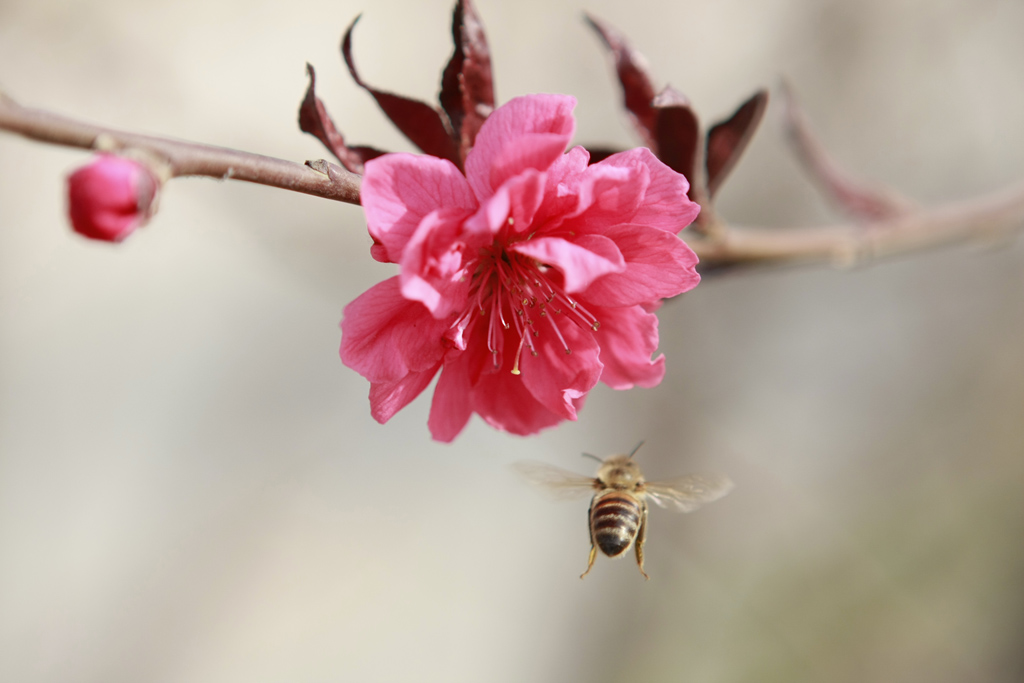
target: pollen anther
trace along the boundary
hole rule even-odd
[[[540,330],[534,318],[526,312],[528,308],[537,309],[540,319],[546,319],[551,325],[545,336],[555,335],[550,341],[561,345],[566,355],[572,355],[559,321],[571,322],[583,329],[597,330],[601,325],[590,311],[566,293],[556,278],[556,272],[549,266],[506,249],[496,243],[492,248],[480,251],[482,263],[477,267],[472,279],[471,306],[487,317],[486,344],[492,355],[494,367],[499,369],[503,364],[503,349],[508,331],[519,336],[518,345],[510,372],[514,375],[521,374],[520,363],[524,346],[534,357],[539,355],[534,343],[542,343]],[[471,312],[471,307],[455,325],[465,325]],[[505,317],[505,307],[516,315]],[[510,215],[508,225],[515,224]]]

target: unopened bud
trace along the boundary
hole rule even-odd
[[[158,178],[146,164],[126,157],[102,154],[87,165],[77,170],[68,177],[68,209],[71,222],[75,231],[88,238],[113,242],[120,242],[149,219],[155,209],[155,201],[160,185]]]

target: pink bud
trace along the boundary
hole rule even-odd
[[[154,201],[160,184],[156,176],[146,165],[128,158],[105,154],[101,154],[87,165],[77,170],[68,177],[68,208],[71,222],[75,231],[88,238],[112,242],[119,242],[148,220],[154,208]]]

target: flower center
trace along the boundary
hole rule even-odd
[[[599,330],[600,322],[583,305],[565,292],[559,283],[552,268],[529,257],[506,249],[504,243],[496,240],[489,248],[481,249],[471,284],[468,305],[453,326],[466,327],[476,310],[481,322],[487,325],[487,348],[491,352],[496,370],[501,365],[506,333],[511,331],[518,344],[511,373],[520,375],[519,361],[525,347],[534,356],[538,356],[537,345],[551,340],[553,334],[567,355],[573,353],[559,327],[559,317],[594,331]]]

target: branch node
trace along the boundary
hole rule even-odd
[[[330,167],[328,162],[324,159],[318,159],[305,161],[305,165],[313,170],[326,176],[331,177]]]
[[[850,270],[869,261],[871,256],[863,240],[855,238],[839,244],[832,252],[830,261],[830,265],[834,268],[841,270]]]
[[[112,136],[106,133],[101,133],[94,138],[92,149],[98,152],[102,152],[113,153],[118,151],[120,146],[116,139]]]
[[[701,211],[698,218],[691,227],[691,229],[696,228],[698,232],[711,241],[715,243],[723,244],[727,241],[728,225],[714,210],[710,201],[701,206]]]

